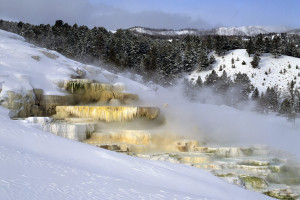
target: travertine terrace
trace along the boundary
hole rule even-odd
[[[124,93],[126,87],[121,84],[116,85],[102,84],[91,80],[83,79],[75,79],[73,80],[64,82],[63,86],[70,94],[64,97],[46,97],[42,95],[42,91],[36,90],[36,99],[41,99],[41,102],[47,102],[48,108],[52,109],[48,113],[54,114],[52,118],[46,117],[33,117],[25,119],[29,122],[40,124],[44,130],[51,132],[57,135],[89,144],[98,147],[146,159],[166,161],[176,163],[181,163],[207,170],[226,181],[244,188],[260,192],[279,199],[297,199],[300,191],[300,175],[298,166],[290,166],[286,159],[280,159],[271,155],[269,148],[256,146],[244,147],[210,147],[199,141],[192,138],[186,138],[180,137],[164,129],[163,123],[167,120],[161,115],[159,107],[144,107],[134,106],[135,102],[139,99],[137,95],[128,93]],[[46,116],[46,112],[37,112],[36,116]],[[22,113],[34,113],[26,106],[27,111]],[[87,105],[92,102],[94,105]],[[65,106],[62,102],[67,102]]]

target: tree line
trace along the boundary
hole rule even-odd
[[[70,25],[61,20],[57,20],[54,25],[44,24],[36,25],[20,22],[12,22],[0,20],[0,29],[12,32],[21,35],[28,41],[39,46],[54,50],[68,57],[85,63],[99,61],[110,63],[122,70],[131,70],[141,75],[147,80],[151,80],[163,85],[168,85],[173,84],[177,77],[181,77],[182,73],[190,72],[196,69],[199,71],[210,69],[210,65],[216,61],[212,52],[220,56],[225,54],[228,50],[241,49],[246,49],[248,53],[253,59],[251,65],[255,68],[259,66],[260,56],[263,53],[271,53],[276,59],[281,55],[300,57],[300,36],[291,34],[281,33],[260,34],[255,36],[231,36],[209,35],[188,35],[179,37],[169,36],[149,36],[136,33],[126,29],[118,29],[114,34],[102,27],[89,28],[86,26]],[[251,93],[263,112],[276,111],[283,113],[290,113],[299,112],[298,103],[300,97],[292,81],[288,87],[290,92],[282,101],[278,100],[278,91],[274,88],[269,88],[265,93],[261,93],[251,86],[250,82],[244,74],[237,74],[232,83],[225,73],[220,77],[213,71],[202,84],[208,87],[214,88],[217,93],[227,93],[233,95],[233,99],[245,101]],[[202,80],[198,80],[198,88]],[[237,103],[232,100],[229,104]]]
[[[169,39],[165,37],[151,37],[135,33],[129,30],[119,29],[114,33],[111,32],[102,27],[89,28],[86,26],[70,25],[58,19],[53,26],[44,24],[36,25],[20,22],[12,22],[0,20],[0,27],[1,29],[16,33],[26,38],[26,40],[39,46],[57,51],[68,57],[84,62],[93,62],[99,60],[113,64],[122,70],[127,69],[133,70],[145,77],[155,77],[157,82],[163,84],[169,84],[184,72],[188,72],[195,69],[204,70],[208,68],[210,64],[214,62],[214,58],[208,55],[213,51],[222,56],[226,51],[235,49],[246,48],[249,55],[254,54],[258,55],[262,53],[272,53],[276,56],[282,54],[300,57],[300,37],[296,35],[279,34],[275,35],[260,35],[252,37],[232,36],[206,35],[199,36],[187,35],[182,37]]]

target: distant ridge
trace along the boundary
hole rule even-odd
[[[292,30],[287,27],[259,26],[253,26],[231,27],[223,27],[205,30],[203,29],[188,29],[190,28],[184,29],[175,30],[171,29],[158,29],[143,27],[136,26],[136,27],[129,28],[128,30],[141,34],[157,36],[172,36],[193,35],[216,35],[237,36],[252,36],[260,34],[277,33],[279,33],[300,34],[300,29],[294,29]]]

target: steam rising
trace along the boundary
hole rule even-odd
[[[205,99],[207,104],[188,101],[182,94],[183,86],[180,82],[178,85],[170,88],[165,88],[159,87],[154,94],[150,92],[141,93],[137,92],[142,100],[143,105],[160,107],[162,115],[166,118],[166,122],[164,126],[168,132],[193,139],[197,139],[212,145],[226,146],[231,145],[235,146],[250,145],[267,145],[280,150],[287,151],[293,155],[299,157],[300,155],[300,148],[298,144],[300,140],[299,128],[300,126],[299,122],[294,123],[288,122],[283,116],[268,115],[264,115],[252,112],[248,109],[250,105],[243,105],[243,109],[239,110],[225,105],[215,105],[214,103],[222,104],[222,99],[218,98],[214,93],[208,90],[201,91],[198,95]]]

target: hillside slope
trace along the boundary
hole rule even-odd
[[[239,49],[230,51],[224,56],[216,56],[216,62],[211,66],[211,70],[204,71],[198,72],[197,70],[192,73],[189,77],[189,79],[196,80],[199,75],[204,82],[206,76],[214,69],[220,77],[225,69],[226,72],[229,77],[230,75],[233,80],[235,74],[239,72],[247,74],[255,88],[256,86],[260,92],[264,92],[268,87],[272,87],[277,86],[281,91],[285,91],[287,87],[287,84],[293,80],[296,81],[296,87],[300,87],[300,58],[298,58],[287,56],[281,56],[277,58],[269,54],[263,54],[261,57],[258,68],[253,68],[250,63],[253,59],[253,57],[249,57],[245,49]],[[235,68],[232,68],[232,57],[234,61]],[[242,61],[246,61],[246,65],[242,65]],[[222,70],[220,72],[220,66],[222,66]]]
[[[218,35],[233,36],[231,35],[240,36],[254,36],[260,34],[265,34],[275,32],[280,33],[284,32],[295,33],[296,35],[295,31],[290,31],[290,29],[286,27],[281,27],[261,26],[244,26],[240,27],[223,27],[211,29],[204,30],[192,29],[168,30],[160,29],[156,29],[141,27],[135,27],[128,29],[131,31],[142,34],[150,35],[171,36],[192,35]]]
[[[26,199],[30,200],[39,199],[174,199],[252,199],[271,199],[265,196],[224,182],[205,171],[193,167],[154,161],[149,161],[112,152],[73,141],[42,131],[32,125],[19,121],[12,121],[8,116],[8,111],[0,106],[0,199]],[[24,42],[23,38],[13,34],[0,31],[0,46],[1,58],[0,67],[1,97],[4,98],[8,91],[25,92],[29,89],[38,87],[50,94],[61,94],[65,92],[56,86],[57,82],[68,79],[80,69],[85,71],[86,76],[100,81],[113,82],[119,81],[125,82],[128,87],[144,92],[152,90],[147,87],[123,77],[114,75],[100,68],[84,65],[66,58],[55,52],[42,49]]]

